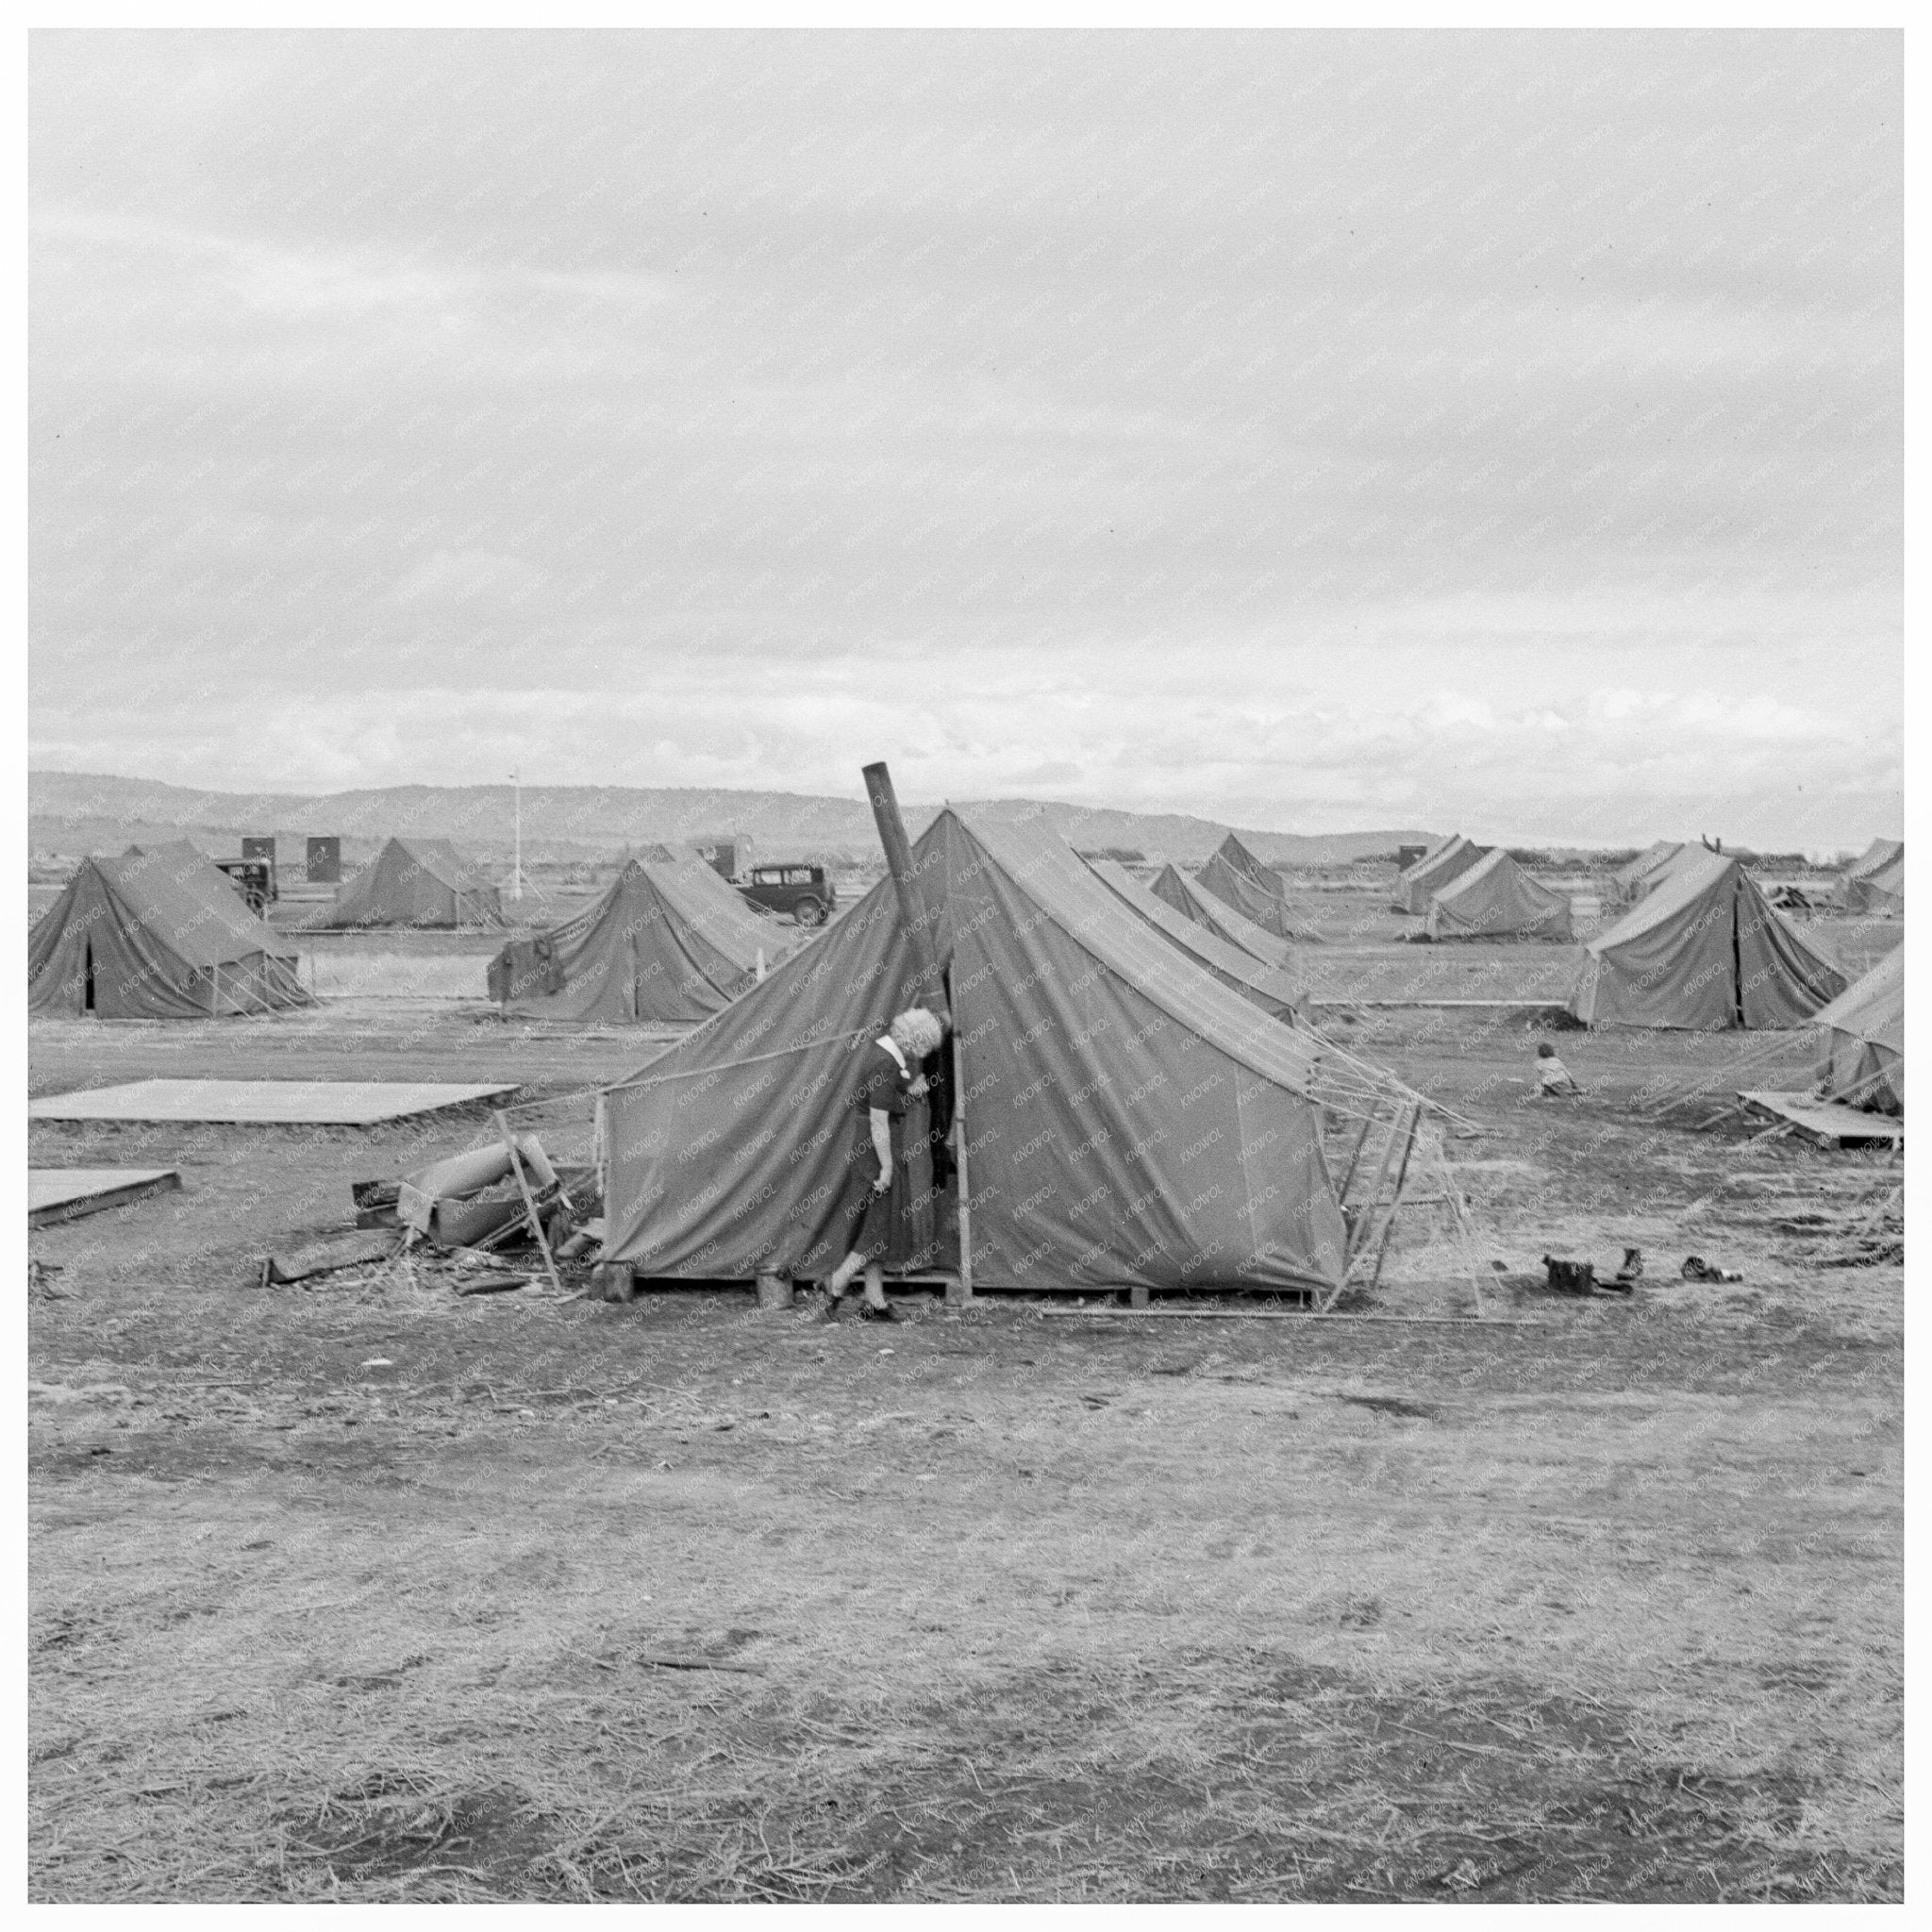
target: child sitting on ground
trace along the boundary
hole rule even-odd
[[[1537,1051],[1538,1098],[1579,1096],[1583,1091],[1547,1041],[1539,1044]]]

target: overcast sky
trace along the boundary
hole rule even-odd
[[[32,763],[226,788],[539,780],[859,791],[858,766],[883,755],[908,799],[1025,793],[1307,831],[1396,825],[1608,843],[1698,832],[1814,848],[1898,833],[1901,758],[1901,52],[1897,35],[730,36],[40,34],[32,66]]]

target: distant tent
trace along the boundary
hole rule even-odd
[[[1642,884],[1656,871],[1666,864],[1687,848],[1679,841],[1658,841],[1613,874],[1612,878],[1619,897],[1628,900],[1641,896]]]
[[[1905,847],[1903,841],[1877,839],[1860,856],[1844,868],[1840,876],[1846,881],[1861,879],[1885,869],[1904,857]]]
[[[119,857],[88,858],[28,936],[29,1010],[118,1018],[203,1018],[229,1016],[313,1004],[297,977],[297,955],[247,908],[229,881],[194,846],[179,843]]]
[[[1259,1011],[1138,916],[1063,841],[1038,824],[1002,824],[943,808],[920,839],[913,857],[958,1033],[968,1149],[974,1274],[976,1289],[1332,1288],[1342,1280],[1347,1235],[1324,1150],[1322,1088],[1338,1050]],[[742,1279],[759,1272],[816,1277],[838,1260],[847,1230],[835,1224],[855,1124],[850,1091],[858,1054],[920,988],[891,882],[884,879],[818,940],[684,1042],[603,1094],[608,1258],[646,1276]],[[948,1218],[936,1212],[932,1231],[906,1243],[915,1255],[944,1259]],[[904,1211],[911,1214],[921,1192],[912,1174]]]
[[[1627,890],[1626,897],[1632,904],[1645,899],[1685,869],[1699,869],[1704,858],[1712,855],[1712,848],[1700,841],[1687,842],[1678,846],[1640,875]],[[1744,854],[1735,852],[1722,856],[1735,858],[1743,863]]]
[[[191,841],[181,840],[147,844],[130,843],[122,856],[125,858],[148,858],[189,864],[196,863],[212,864],[210,858]]]
[[[1473,843],[1460,834],[1455,834],[1397,877],[1394,908],[1419,917],[1426,914],[1432,894],[1475,865],[1489,849]]]
[[[1900,914],[1905,908],[1905,847],[1901,841],[1878,841],[1862,858],[1841,874],[1833,895],[1835,903],[1846,911],[1857,914]]]
[[[1905,1089],[1905,1011],[1904,948],[1901,944],[1816,1015],[1813,1023],[1826,1031],[1826,1058],[1820,1075],[1820,1096],[1869,1110],[1903,1116]]]
[[[1280,874],[1264,865],[1230,832],[1198,874],[1199,887],[1264,930],[1281,939],[1312,941],[1318,936],[1293,924]]]
[[[1217,978],[1265,1011],[1289,1022],[1307,1003],[1307,987],[1283,968],[1271,966],[1174,908],[1129,874],[1119,862],[1108,859],[1089,859],[1093,871],[1141,918]]]
[[[1686,858],[1629,913],[1586,946],[1584,965],[1569,1006],[1574,1016],[1591,1025],[1625,1025],[1708,1030],[1800,1027],[1846,987],[1846,976],[1769,905],[1736,856],[1704,851]]]
[[[1218,855],[1233,870],[1252,884],[1274,896],[1286,898],[1285,885],[1278,872],[1265,863],[1243,843],[1234,832],[1229,831],[1217,850]]]
[[[710,866],[693,857],[669,860],[630,861],[603,895],[550,933],[508,943],[489,968],[489,993],[509,1009],[531,1016],[613,1022],[702,1022],[756,983],[761,957],[767,967],[796,947],[803,934],[757,915]]]
[[[1567,941],[1572,938],[1570,898],[1533,878],[1500,846],[1434,892],[1428,910],[1426,930],[1432,939],[1507,938]]]
[[[1207,929],[1234,943],[1267,965],[1286,969],[1291,966],[1292,950],[1288,941],[1251,921],[1222,899],[1208,892],[1174,864],[1169,862],[1151,884],[1154,894]]]
[[[311,929],[384,926],[422,927],[504,926],[498,888],[444,839],[391,838],[367,866],[339,887],[329,908],[307,923]]]

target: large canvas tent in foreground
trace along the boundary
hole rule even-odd
[[[182,843],[83,862],[58,899],[33,927],[28,940],[28,1008],[34,1012],[147,1019],[226,1017],[312,1004],[297,976],[298,956],[245,906],[229,880],[197,848]]]
[[[1825,1059],[1820,1074],[1820,1096],[1865,1109],[1903,1116],[1905,1090],[1905,1017],[1904,948],[1901,944],[1817,1014],[1813,1024],[1825,1030]]]
[[[1586,945],[1584,964],[1569,1006],[1573,1015],[1591,1026],[1622,1025],[1710,1030],[1802,1027],[1847,985],[1845,975],[1771,907],[1735,856],[1701,850],[1679,859],[1669,876],[1623,919]]]
[[[1549,888],[1524,872],[1500,846],[1433,893],[1428,909],[1426,930],[1431,939],[1505,938],[1568,941],[1572,937],[1571,906],[1568,895]]]
[[[340,886],[329,908],[308,922],[308,928],[504,926],[498,888],[444,839],[391,838],[369,864]]]
[[[1292,969],[1293,952],[1289,941],[1249,920],[1223,899],[1208,892],[1172,862],[1166,864],[1149,888],[1155,895],[1205,928],[1234,944],[1266,965],[1287,970]]]
[[[1459,833],[1451,836],[1399,875],[1395,885],[1394,908],[1417,916],[1425,916],[1432,895],[1476,864],[1489,850],[1474,843]]]
[[[1090,860],[1094,872],[1144,921],[1216,977],[1266,1012],[1288,1021],[1307,1005],[1307,986],[1284,968],[1270,966],[1176,909],[1131,875],[1117,860]]]
[[[1264,864],[1230,832],[1198,874],[1198,886],[1248,921],[1280,939],[1312,941],[1319,937],[1293,923],[1281,875]]]
[[[760,972],[794,948],[802,934],[757,916],[711,867],[694,857],[628,862],[607,891],[563,924],[535,939],[512,941],[489,967],[490,995],[512,1011],[535,1017],[611,1022],[702,1022],[755,983]]]
[[[881,881],[847,916],[690,1039],[603,1095],[608,1259],[643,1276],[742,1279],[758,1273],[817,1277],[839,1259],[846,1230],[834,1224],[855,1124],[850,1091],[861,1050],[915,994],[947,1001],[956,1019],[970,1188],[974,1288],[1333,1289],[1347,1264],[1345,1224],[1323,1144],[1324,1124],[1373,1112],[1347,1055],[1258,1009],[1153,928],[1052,832],[1035,824],[997,824],[945,808],[917,842],[913,862],[945,988],[921,987],[891,879]]]

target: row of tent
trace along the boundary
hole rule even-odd
[[[839,1221],[855,1058],[903,1006],[918,1000],[951,1012],[958,1061],[947,1108],[965,1096],[974,1278],[986,1288],[1334,1288],[1347,1268],[1348,1234],[1327,1134],[1377,1097],[1376,1074],[1307,1027],[1296,987],[1189,912],[1109,860],[1085,861],[1041,824],[1002,824],[949,807],[916,843],[911,869],[938,977],[923,977],[891,880],[882,880],[842,920],[683,1041],[601,1096],[609,1259],[648,1277],[742,1279],[758,1274],[818,1277],[840,1259],[845,1232]],[[1765,1005],[1760,987],[1716,975],[1725,1010],[1707,1024],[1824,1025],[1836,1091],[1903,1102],[1902,958],[1896,955],[1852,989],[1822,960],[1786,953],[1777,918],[1735,860],[1715,856],[1694,893],[1659,898],[1647,958],[1626,961],[1617,941],[1595,963],[1604,1018],[1627,969],[1701,972],[1718,948],[1746,956],[1747,978],[1801,985],[1803,997]],[[914,1175],[893,1183],[907,1227],[894,1263],[945,1266],[949,1228]],[[1338,1069],[1357,1079],[1338,1098]]]
[[[1571,905],[1568,895],[1551,889],[1530,875],[1502,848],[1482,847],[1457,833],[1440,842],[1397,876],[1394,908],[1424,919],[1429,939],[1510,939],[1569,941],[1573,936]]]
[[[288,940],[247,911],[225,875],[188,842],[86,861],[28,940],[31,1009],[120,1017],[216,1017],[308,1004]],[[703,861],[663,849],[629,864],[601,898],[551,933],[509,942],[490,967],[490,992],[510,1011],[566,1020],[701,1022],[721,1011],[795,949],[803,935],[757,914]],[[1847,989],[1841,970],[1771,906],[1737,858],[1695,846],[1682,850],[1623,919],[1590,942],[1569,1009],[1587,1024],[1724,1029],[1802,1026]],[[1113,862],[1096,861],[1093,874],[1146,925],[1230,991],[1273,1018],[1307,1012],[1307,987],[1287,941],[1171,865],[1147,887]],[[1456,919],[1478,888],[1523,930],[1538,908],[1517,896],[1520,872],[1461,841],[1441,847],[1457,860],[1478,852],[1433,898],[1442,921]],[[384,872],[419,894],[423,873]],[[462,891],[462,873],[448,866],[445,890]],[[1236,856],[1227,870],[1255,883]],[[1903,863],[1895,848],[1874,870]]]
[[[654,1276],[738,1279],[765,1272],[815,1276],[838,1260],[854,1057],[914,999],[947,1007],[954,1021],[959,1079],[951,1093],[968,1107],[974,1270],[982,1287],[1336,1288],[1348,1267],[1349,1233],[1327,1136],[1392,1097],[1395,1086],[1304,1025],[1292,984],[1120,870],[1088,864],[1042,824],[1002,825],[948,808],[915,847],[914,874],[939,971],[935,980],[920,967],[891,880],[883,880],[821,938],[778,964],[659,1058],[601,1095],[608,1257]],[[177,958],[204,975],[184,986],[158,973],[192,1014],[217,966],[275,975],[271,938],[198,853],[199,874],[179,856],[88,861],[69,888],[56,938],[92,949],[109,934],[175,923]],[[1791,974],[1805,965],[1778,956],[1774,914],[1733,858],[1713,871],[1697,900],[1644,907],[1653,953],[1697,971],[1714,941],[1737,953],[1752,922],[1761,927],[1752,969]],[[1823,1012],[1844,1078],[1903,1096],[1902,1005],[1883,968]],[[611,957],[598,935],[635,917],[639,884],[629,872],[578,932],[585,958]],[[932,1200],[907,1177],[906,1216],[924,1215],[924,1249],[939,1259],[948,1232]],[[1800,1024],[1789,1014],[1755,1022],[1738,1003],[1722,1024]],[[97,986],[120,970],[98,957],[86,970]],[[1700,916],[1721,902],[1731,924]],[[636,868],[654,895],[653,862]]]
[[[1905,849],[1903,841],[1880,839],[1840,873],[1829,899],[1838,909],[1856,914],[1903,915],[1905,901]],[[1611,875],[1618,896],[1630,904],[1641,900],[1669,881],[1681,868],[1697,865],[1710,848],[1701,843],[1657,841]]]
[[[86,859],[28,936],[28,999],[31,1012],[144,1019],[228,1017],[312,1004],[300,981],[292,935],[271,927],[246,906],[228,878],[193,843],[184,841]],[[697,1022],[714,1014],[801,941],[803,934],[755,913],[712,868],[690,855],[656,846],[647,859],[630,862],[601,898],[552,933],[509,943],[487,970],[491,996],[518,1012],[576,1020]],[[502,926],[496,890],[444,841],[392,840],[308,930],[384,926]]]

